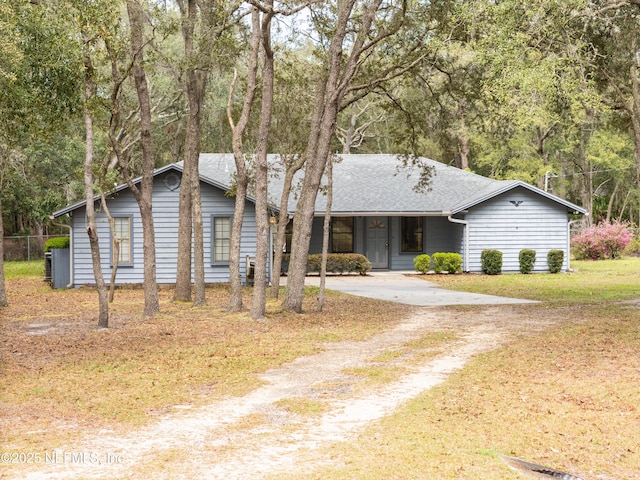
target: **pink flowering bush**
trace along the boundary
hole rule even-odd
[[[604,222],[583,230],[572,238],[572,250],[577,260],[590,259],[596,260],[605,259],[612,259],[620,257],[625,248],[629,245],[633,237],[628,224],[619,222],[609,223]]]

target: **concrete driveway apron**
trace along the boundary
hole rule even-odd
[[[406,304],[422,306],[466,305],[488,305],[536,303],[536,301],[464,292],[442,289],[433,283],[409,274],[397,272],[374,272],[365,276],[357,275],[334,275],[326,277],[326,288],[335,290],[354,295]],[[319,276],[308,276],[304,284],[318,286],[320,282]]]

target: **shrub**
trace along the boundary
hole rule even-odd
[[[45,242],[44,247],[44,252],[48,252],[53,249],[60,249],[69,248],[70,244],[70,237],[56,237],[50,239]]]
[[[557,273],[561,271],[564,259],[564,250],[550,250],[547,255],[547,261],[550,273]]]
[[[487,274],[492,275],[496,275],[501,273],[502,269],[502,252],[498,250],[492,249],[486,249],[481,252],[481,259],[482,271]]]
[[[632,239],[630,243],[625,249],[624,253],[625,255],[640,256],[640,237],[637,236]]]
[[[424,274],[428,272],[430,268],[431,262],[431,257],[427,254],[423,254],[415,257],[413,261],[415,270]]]
[[[435,273],[441,273],[444,271],[453,274],[461,272],[463,263],[462,256],[458,253],[454,253],[450,252],[448,253],[438,252],[433,254],[433,258],[434,268]]]
[[[519,252],[519,262],[520,272],[524,274],[529,274],[533,269],[536,259],[536,251],[532,249],[524,249]]]
[[[631,242],[632,238],[632,234],[627,223],[616,222],[612,223],[604,222],[583,230],[572,238],[572,249],[577,260],[590,259],[594,260],[607,259],[614,259],[620,257],[624,250]]]
[[[328,254],[326,270],[330,273],[350,273],[355,272],[364,275],[371,270],[371,263],[364,255],[358,254]],[[307,261],[307,272],[320,272],[322,259],[322,254],[313,254],[308,256]]]

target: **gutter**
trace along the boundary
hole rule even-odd
[[[71,225],[67,225],[55,222],[55,217],[51,214],[49,217],[52,222],[52,225],[69,229],[69,235],[70,243],[69,247],[70,251],[69,259],[70,277],[70,283],[65,287],[69,289],[73,287],[73,281],[74,277],[73,272],[73,230]]]
[[[450,214],[447,218],[448,221],[452,223],[463,225],[463,250],[464,248],[463,257],[463,272],[469,272],[469,237],[468,228],[469,224],[468,221],[453,218]]]
[[[440,211],[376,211],[331,211],[331,217],[347,217],[351,216],[356,217],[405,217],[410,216],[433,217],[442,217],[448,215],[450,212]],[[325,210],[314,210],[314,217],[321,217],[325,215]]]

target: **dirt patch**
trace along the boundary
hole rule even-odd
[[[501,306],[493,307],[418,309],[396,326],[365,341],[350,341],[325,344],[323,352],[298,358],[278,368],[267,371],[260,378],[264,385],[241,397],[227,398],[198,407],[187,404],[179,405],[150,425],[132,430],[125,434],[87,429],[79,440],[67,443],[55,452],[59,461],[46,465],[21,465],[4,473],[6,478],[56,479],[75,478],[208,478],[233,479],[257,478],[288,472],[309,472],[322,465],[329,465],[333,460],[326,456],[323,448],[340,441],[350,440],[369,424],[391,413],[400,405],[442,382],[452,373],[462,368],[474,356],[505,344],[514,336],[537,332],[561,321],[561,317],[531,315],[529,306]],[[363,379],[344,373],[345,369],[367,365],[367,361],[391,350],[400,348],[434,330],[455,332],[455,340],[448,343],[440,354],[421,363],[416,361],[417,349],[392,360],[400,373],[392,382],[373,386],[362,385]],[[313,400],[324,404],[321,415],[308,415],[292,412],[278,403],[288,399]],[[84,457],[72,457],[81,452]],[[31,327],[36,330],[47,327]]]

